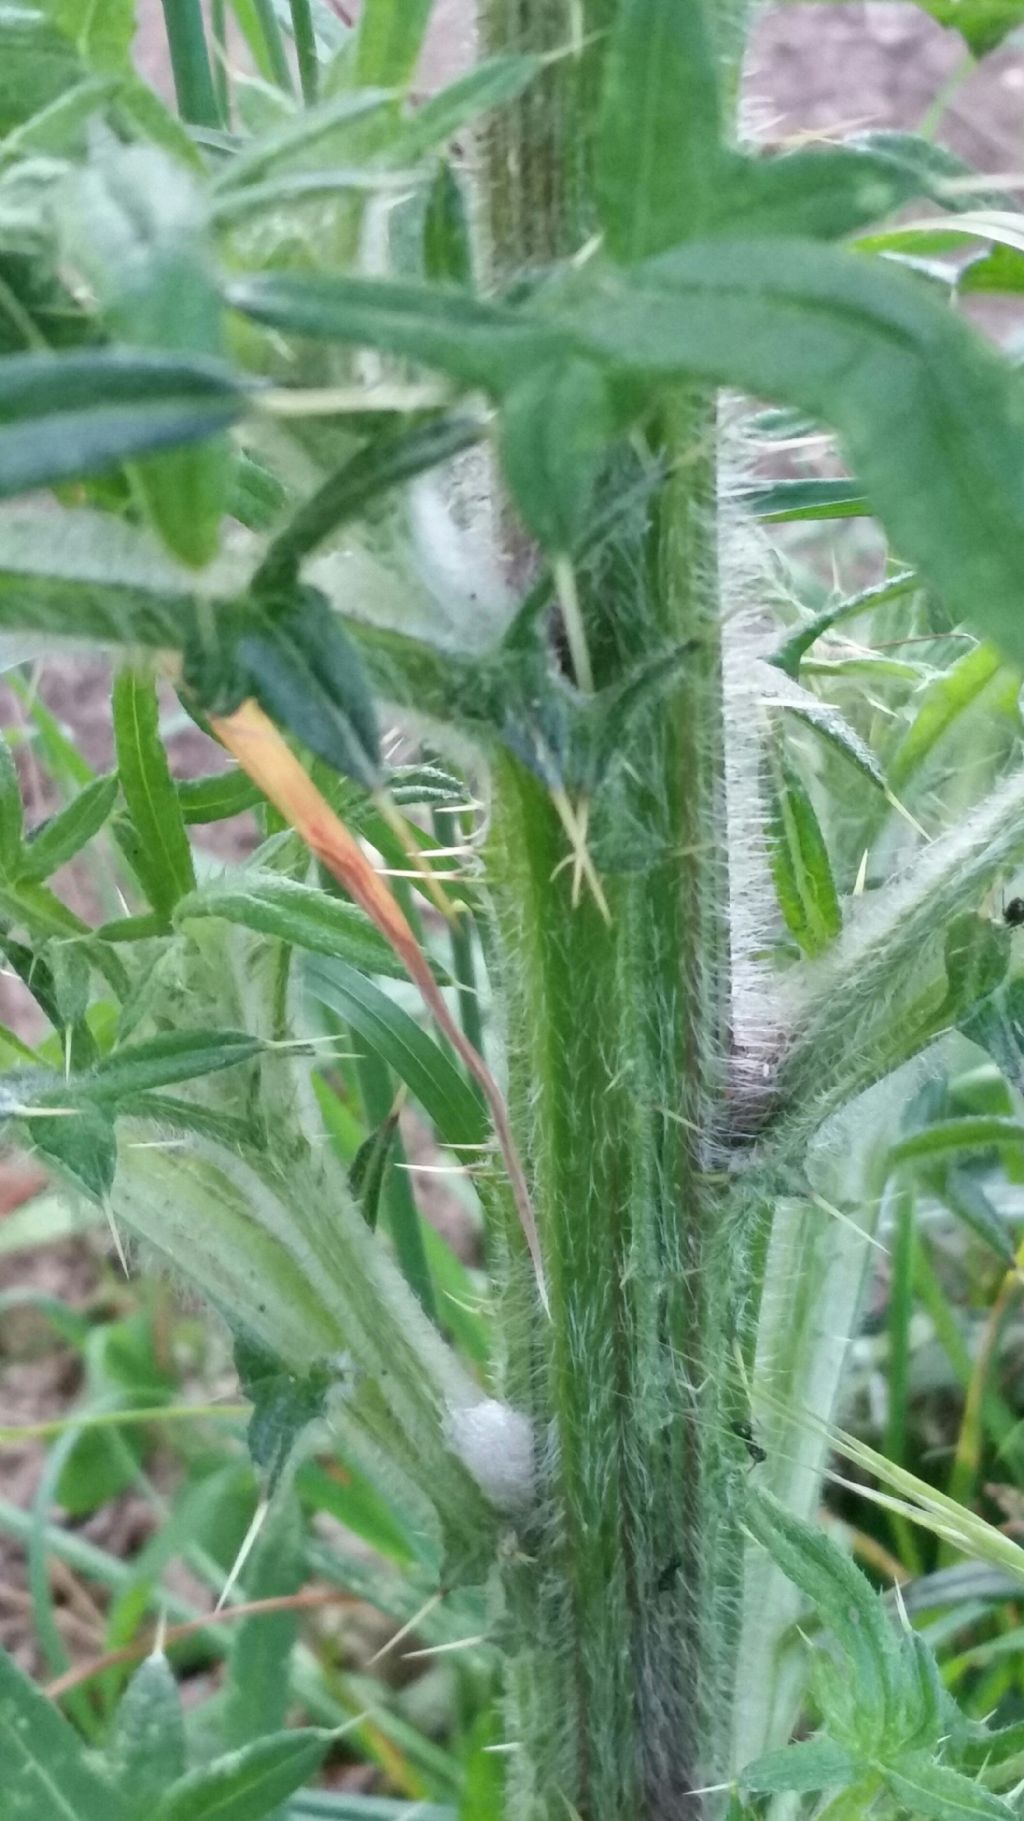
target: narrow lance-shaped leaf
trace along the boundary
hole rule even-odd
[[[847,1751],[827,1739],[815,1739],[788,1746],[765,1754],[744,1768],[741,1778],[743,1788],[754,1794],[775,1794],[788,1791],[811,1793],[855,1783],[860,1772],[857,1760]]]
[[[134,646],[138,649],[175,648],[194,616],[195,606],[189,573],[173,563],[149,534],[101,513],[83,509],[62,515],[60,540],[55,548],[53,512],[30,505],[7,510],[0,521],[0,629],[29,626],[51,637]],[[51,726],[73,776],[74,755]],[[77,782],[89,781],[87,769]]]
[[[306,168],[322,159],[322,142],[329,141],[333,158],[345,162],[346,142],[351,132],[353,146],[360,146],[368,122],[394,105],[394,90],[363,87],[352,93],[346,93],[301,111],[276,128],[266,131],[220,169],[211,186],[214,198],[236,188],[262,180],[268,172],[277,175],[294,168]]]
[[[426,153],[446,144],[455,134],[487,113],[515,101],[544,67],[544,58],[523,54],[508,54],[486,59],[419,105],[389,143],[384,154],[392,165],[413,164]]]
[[[72,859],[101,829],[111,812],[118,794],[118,777],[113,774],[92,781],[69,803],[32,833],[27,844],[21,868],[21,877],[40,882]]]
[[[776,666],[786,674],[794,678],[798,675],[801,659],[820,636],[845,619],[854,618],[914,592],[919,586],[916,573],[904,570],[876,585],[829,606],[789,635],[770,660]]]
[[[184,821],[188,826],[209,824],[240,814],[258,805],[261,800],[260,793],[240,769],[179,782],[176,787]]]
[[[175,910],[175,921],[179,926],[198,918],[217,917],[277,938],[297,948],[338,958],[367,973],[405,978],[405,968],[362,910],[316,887],[268,873],[252,871],[234,880],[213,883],[183,897]]]
[[[947,997],[944,1010],[952,1023],[961,1023],[1000,986],[1006,975],[1011,953],[1011,934],[1005,925],[967,911],[951,919],[944,934],[944,962],[947,980]]]
[[[312,995],[344,1019],[389,1066],[421,1104],[444,1142],[455,1147],[479,1145],[486,1137],[486,1122],[481,1104],[447,1054],[420,1026],[379,987],[344,964],[311,962],[305,975]]]
[[[289,1668],[292,1649],[297,1641],[299,1614],[294,1610],[257,1613],[237,1623],[231,1645],[224,1708],[224,1739],[229,1748],[239,1747],[254,1738],[270,1735],[284,1726],[291,1697]],[[253,1602],[297,1594],[310,1572],[306,1552],[307,1537],[296,1497],[282,1495],[275,1500],[245,1570],[246,1593]]]
[[[227,299],[238,311],[276,328],[317,339],[370,345],[445,371],[466,384],[499,394],[530,374],[538,360],[556,360],[571,351],[571,338],[565,329],[506,307],[484,303],[455,288],[449,290],[377,280],[322,275],[272,274],[243,276],[227,285]]]
[[[194,887],[195,879],[187,835],[159,731],[159,710],[155,684],[151,676],[126,668],[115,683],[113,708],[118,767],[125,801],[139,841],[133,860],[153,909],[168,919],[178,899]]]
[[[46,1162],[53,1164],[66,1179],[91,1200],[105,1202],[113,1186],[117,1160],[116,1140],[112,1120],[103,1108],[86,1106],[76,1110],[71,1117],[58,1114],[24,1120],[24,1126],[28,1139]]]
[[[0,736],[0,873],[5,878],[17,878],[22,871],[23,810],[20,784],[14,759],[7,741]]]
[[[938,742],[958,718],[972,706],[993,681],[1002,666],[1002,655],[993,645],[982,643],[971,649],[949,669],[943,672],[929,685],[918,706],[914,719],[889,760],[888,775],[890,786],[899,792],[925,762]]]
[[[920,1159],[927,1162],[959,1154],[995,1149],[1006,1149],[1019,1153],[1024,1151],[1024,1123],[1010,1118],[991,1115],[967,1116],[940,1121],[918,1132],[901,1139],[890,1151],[889,1162],[891,1168]]]
[[[326,764],[373,792],[382,784],[382,769],[377,722],[369,684],[357,649],[337,615],[318,591],[306,587],[280,602],[254,599],[236,647],[235,662],[249,692],[277,722],[294,733]]]
[[[447,159],[441,159],[428,195],[423,227],[423,259],[425,275],[433,282],[470,288],[473,265],[469,221],[460,184]]]
[[[8,1795],[18,1792],[17,1821],[124,1821],[127,1809],[123,1798],[96,1770],[77,1734],[57,1709],[21,1670],[7,1652],[0,1649],[0,1732]]]
[[[445,417],[374,439],[324,482],[276,536],[253,579],[253,592],[273,597],[276,591],[294,584],[301,562],[323,542],[385,492],[458,455],[481,439],[485,426],[469,417]]]
[[[371,1230],[377,1227],[380,1200],[393,1143],[398,1131],[398,1112],[392,1111],[375,1131],[368,1136],[358,1150],[349,1170],[349,1185]]]
[[[360,15],[356,53],[356,81],[361,86],[403,87],[413,76],[434,0],[366,0]]]
[[[764,775],[768,812],[767,841],[768,855],[782,914],[789,930],[806,954],[813,956],[822,952],[840,931],[842,920],[826,843],[814,807],[799,775],[787,761],[782,741],[775,740],[765,762]]]
[[[662,250],[693,233],[713,210],[716,182],[724,164],[716,67],[709,35],[704,0],[622,0],[607,51],[597,142],[596,186],[606,240],[612,256],[628,263]]]
[[[325,1755],[333,1735],[324,1731],[297,1728],[261,1739],[189,1772],[167,1791],[162,1801],[151,1813],[153,1821],[261,1821],[311,1778]]]
[[[119,1787],[130,1791],[140,1813],[159,1798],[185,1770],[185,1738],[181,1701],[175,1678],[166,1657],[158,1650],[145,1660],[134,1675],[119,1704],[108,1754]]]
[[[226,366],[210,361],[98,349],[66,355],[15,355],[0,362],[0,499],[98,473],[139,456],[208,438],[240,418],[248,407],[248,391]]]

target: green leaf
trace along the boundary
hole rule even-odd
[[[0,60],[0,135],[4,135],[62,97],[82,78],[82,67],[69,43],[36,8],[5,5],[0,10],[0,26],[3,32],[4,55]]]
[[[21,876],[31,881],[42,881],[73,858],[101,829],[111,812],[118,794],[119,781],[116,773],[90,782],[72,801],[32,832],[29,838],[21,868]]]
[[[511,390],[501,417],[501,445],[504,470],[525,523],[547,552],[568,554],[579,534],[588,508],[598,468],[613,432],[615,416],[607,380],[599,368],[588,362],[570,359],[539,366]]]
[[[850,1695],[856,1709],[856,1743],[873,1747],[883,1735],[893,1710],[895,1655],[894,1637],[880,1600],[856,1565],[823,1532],[797,1519],[769,1494],[750,1487],[744,1516],[748,1528],[784,1573],[814,1605],[824,1623],[832,1630],[844,1654],[844,1670],[852,1680]],[[826,1715],[834,1729],[836,1716]]]
[[[1021,0],[918,0],[924,9],[943,27],[958,30],[974,55],[981,57],[998,46],[1008,34],[1024,21],[1024,5]]]
[[[88,933],[87,926],[57,898],[47,886],[25,880],[19,880],[9,885],[0,883],[0,919],[16,927],[23,927],[35,940],[45,940],[52,937],[83,935]]]
[[[224,772],[178,782],[176,788],[183,819],[186,825],[204,825],[228,819],[258,806],[263,800],[261,791],[240,768]]]
[[[359,652],[340,620],[320,591],[305,586],[281,604],[255,600],[244,621],[234,657],[252,695],[279,724],[295,734],[329,767],[374,792],[382,782],[379,736],[371,692]]]
[[[968,262],[957,275],[957,291],[960,296],[980,293],[1005,293],[1016,294],[1024,290],[1024,253],[1016,246],[995,244],[986,252]]]
[[[195,918],[218,917],[314,953],[334,956],[367,973],[405,979],[406,973],[391,947],[359,908],[311,885],[277,875],[250,870],[235,879],[218,880],[187,895],[176,907],[175,922],[180,926]]]
[[[186,1766],[185,1737],[181,1700],[173,1672],[162,1652],[155,1652],[142,1663],[129,1684],[118,1707],[108,1754],[117,1787],[130,1792],[133,1805],[142,1817],[177,1779],[184,1774]]]
[[[222,354],[221,305],[205,243],[198,196],[190,177],[176,162],[152,146],[105,148],[84,170],[71,187],[65,210],[65,241],[78,268],[86,275],[111,334],[134,346],[182,356],[218,357]],[[146,462],[135,471],[151,517],[170,550],[184,562],[200,567],[214,555],[231,485],[232,458],[229,440],[223,435]]]
[[[154,678],[130,668],[120,672],[114,687],[113,712],[118,768],[125,802],[139,841],[134,864],[153,910],[168,920],[178,900],[195,886],[195,875],[182,813],[159,732],[159,708]]]
[[[465,289],[471,288],[473,271],[472,248],[468,216],[461,186],[449,162],[441,159],[428,194],[423,231],[423,260],[425,275],[432,283],[457,285]]]
[[[801,659],[819,637],[844,619],[857,617],[916,591],[920,586],[915,571],[902,571],[879,584],[832,604],[789,635],[769,661],[788,675],[796,679],[799,672]]]
[[[996,677],[1002,665],[1002,653],[991,644],[983,643],[968,650],[965,655],[931,682],[922,697],[913,721],[902,737],[888,764],[888,777],[891,788],[898,793],[921,767],[943,736],[960,716],[975,703]]]
[[[307,964],[306,979],[310,993],[347,1022],[409,1088],[434,1123],[442,1140],[456,1148],[485,1141],[488,1135],[484,1107],[446,1052],[381,990],[344,963],[314,961]]]
[[[886,1785],[899,1804],[924,1821],[1012,1821],[1014,1811],[1009,1804],[951,1768],[937,1764],[922,1756],[909,1755],[896,1763],[880,1766]]]
[[[783,1792],[814,1793],[833,1788],[843,1788],[855,1782],[860,1772],[858,1761],[849,1753],[828,1739],[822,1738],[797,1743],[765,1754],[744,1768],[740,1780],[744,1789],[754,1794],[775,1794]]]
[[[325,1365],[315,1365],[305,1377],[288,1370],[280,1360],[253,1341],[240,1335],[235,1342],[235,1363],[243,1393],[252,1402],[253,1410],[246,1434],[251,1458],[264,1476],[268,1496],[273,1492],[307,1426],[323,1417],[327,1394],[338,1373]]]
[[[76,1110],[73,1116],[37,1117],[25,1122],[28,1135],[36,1151],[89,1199],[105,1203],[113,1186],[117,1162],[117,1149],[113,1124],[108,1114],[100,1108],[86,1106]]]
[[[168,1791],[161,1803],[151,1813],[151,1821],[260,1821],[312,1777],[325,1755],[333,1735],[314,1729],[298,1729],[259,1740],[191,1771]]]
[[[569,332],[508,308],[480,302],[460,290],[318,274],[269,274],[245,276],[227,285],[227,300],[244,314],[280,330],[317,339],[368,346],[445,370],[466,384],[499,394],[528,376],[537,361],[554,361],[570,352]]]
[[[763,243],[722,239],[687,244],[623,274],[609,271],[573,290],[571,326],[579,344],[639,375],[676,374],[739,386],[757,395],[804,410],[838,430],[851,466],[897,545],[954,611],[980,624],[1011,654],[1024,657],[1024,629],[1019,610],[1019,581],[1024,553],[1024,390],[1021,377],[909,277],[881,262],[868,262],[842,250],[785,239]],[[956,448],[955,463],[939,452]]]
[[[271,171],[276,177],[293,168],[322,168],[326,159],[333,163],[347,163],[346,152],[360,151],[369,122],[394,106],[394,91],[363,88],[354,93],[347,93],[301,111],[278,128],[265,132],[227,163],[211,185],[214,199],[245,185],[260,181]]]
[[[936,1186],[935,1192],[954,1216],[972,1230],[995,1254],[1007,1269],[1013,1269],[1016,1259],[1016,1251],[1007,1223],[999,1214],[970,1167],[953,1167],[946,1171],[944,1177]]]
[[[796,235],[825,240],[837,239],[882,218],[922,192],[921,174],[916,166],[854,146],[813,148],[760,159],[734,160],[715,202],[716,216],[705,225],[705,231],[735,235],[747,233],[758,238]]]
[[[224,1709],[224,1743],[230,1748],[246,1744],[250,1739],[268,1736],[283,1728],[291,1695],[289,1672],[290,1656],[298,1637],[298,1613],[287,1611],[257,1613],[236,1625],[230,1651]],[[296,1594],[307,1578],[305,1539],[296,1499],[282,1495],[275,1501],[245,1570],[246,1595],[252,1601]]]
[[[26,1677],[6,1651],[0,1650],[0,1745],[5,1769],[6,1799],[12,1821],[127,1821],[123,1798],[94,1768],[78,1736],[53,1703]]]
[[[964,1153],[997,1149],[1017,1152],[1024,1148],[1024,1122],[998,1116],[966,1116],[937,1122],[898,1141],[889,1152],[889,1168],[920,1160],[931,1161]]]
[[[253,579],[253,592],[271,595],[294,584],[301,562],[329,537],[363,511],[384,493],[451,459],[481,440],[485,426],[469,418],[452,416],[435,419],[376,437],[323,483],[276,536]]]
[[[774,709],[781,709],[802,721],[828,742],[877,788],[887,794],[886,778],[874,754],[842,714],[830,704],[807,694],[799,698],[787,696],[766,698],[767,705]]]
[[[823,952],[841,930],[842,918],[825,840],[811,799],[795,769],[788,763],[782,742],[775,740],[764,764],[764,779],[767,808],[767,838],[768,856],[784,921],[803,951],[812,957]]]
[[[544,66],[544,58],[522,54],[499,56],[482,61],[466,74],[433,95],[414,111],[389,144],[389,160],[393,165],[412,164],[488,112],[507,105],[519,97]]]
[[[366,0],[360,16],[356,49],[355,81],[359,86],[404,87],[413,77],[434,0]]]
[[[84,1096],[91,1103],[113,1102],[240,1065],[262,1052],[262,1040],[245,1032],[178,1029],[137,1044],[126,1044],[107,1055],[87,1074],[77,1075],[64,1084],[62,1092]]]
[[[53,512],[21,506],[0,514],[0,628],[29,627],[52,636],[153,648],[175,648],[194,617],[193,577],[166,557],[151,536],[99,512],[80,510],[63,512],[59,521],[62,532],[55,548]]]
[[[203,440],[237,420],[248,406],[243,384],[223,364],[154,354],[95,349],[73,354],[23,354],[0,361],[0,499],[105,471],[126,460],[175,446]]]
[[[399,1114],[393,1110],[374,1131],[364,1140],[352,1162],[349,1172],[349,1185],[353,1195],[359,1204],[369,1227],[374,1231],[377,1227],[381,1194],[393,1145],[398,1132]]]
[[[827,520],[869,515],[870,509],[860,486],[854,481],[809,479],[776,481],[769,484],[740,490],[737,497],[742,508],[760,521],[768,523]]]
[[[301,1795],[294,1799],[288,1810],[288,1821],[459,1821],[456,1810],[449,1806],[423,1802],[410,1802],[383,1797],[346,1794],[342,1792],[325,1793],[318,1791],[305,1796]]]
[[[89,68],[112,73],[121,73],[130,68],[131,52],[136,30],[135,0],[92,0],[84,7],[79,0],[41,0],[41,10],[74,46],[80,58]]]
[[[713,212],[716,185],[723,162],[717,77],[703,0],[680,5],[677,0],[625,0],[618,10],[607,53],[597,139],[596,192],[606,242],[613,257],[629,264],[682,240]]]
[[[22,873],[22,850],[24,834],[24,819],[20,783],[14,759],[7,741],[0,736],[0,873],[6,879],[16,879]]]
[[[956,916],[947,925],[944,937],[944,962],[947,980],[947,1001],[943,1009],[952,1022],[959,1022],[1000,986],[1007,973],[1012,947],[1010,931],[1005,925],[967,911]]]

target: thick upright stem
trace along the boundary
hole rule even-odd
[[[715,406],[703,394],[669,399],[650,439],[669,479],[604,560],[600,574],[579,578],[583,627],[596,689],[611,687],[659,655],[678,664],[674,685],[624,730],[616,767],[598,785],[589,808],[589,846],[609,904],[606,922],[593,893],[576,894],[565,829],[546,786],[510,756],[495,765],[490,853],[513,1123],[528,1166],[549,1281],[550,1323],[532,1301],[527,1270],[514,1271],[506,1297],[504,1395],[531,1413],[540,1445],[539,1504],[505,1571],[510,1635],[510,1821],[663,1821],[710,1812],[696,1791],[725,1763],[741,1551],[735,1488],[745,1456],[730,1405],[737,1306],[745,1305],[748,1243],[722,1244],[722,1186],[715,1169],[728,1043],[728,928],[715,485]],[[575,18],[588,48],[555,64],[521,109],[507,114],[489,150],[487,206],[493,261],[505,275],[574,251],[592,231],[589,168],[603,36],[616,11],[614,0],[492,0],[484,7],[488,49],[566,47]]]

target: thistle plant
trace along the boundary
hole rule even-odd
[[[1016,1267],[988,1176],[1023,1147],[1019,964],[997,895],[1024,860],[1017,693],[1023,656],[1024,398],[1016,370],[951,308],[959,292],[1020,285],[1015,207],[934,146],[898,133],[764,152],[737,133],[744,10],[709,0],[486,0],[476,67],[426,100],[411,98],[430,0],[367,0],[357,27],[309,0],[282,7],[164,5],[178,116],[131,71],[130,4],[2,9],[0,484],[0,625],[7,637],[111,653],[116,772],[84,777],[50,820],[26,833],[14,758],[0,772],[0,945],[52,1028],[37,1050],[5,1032],[4,1119],[73,1190],[105,1211],[119,1245],[201,1291],[231,1330],[270,1524],[316,1432],[384,1493],[412,1548],[413,1618],[486,1643],[501,1676],[500,1782],[477,1810],[519,1821],[649,1821],[729,1815],[1011,1817],[1020,1728],[986,1732],[956,1709],[923,1639],[815,1524],[834,1415],[873,1243],[927,1189]],[[70,1813],[141,1814],[129,1771],[149,1698],[170,1740],[177,1699],[158,1660],[140,1673],[102,1763],[84,1758],[64,1723],[5,1666],[20,1817],[46,1813],[49,1739]],[[491,1317],[485,1326],[395,1165],[402,1094],[471,1179],[484,1223]],[[330,1733],[271,1733],[209,1770],[167,1745],[157,1814],[207,1814],[217,1779],[238,1779],[238,1815],[269,1813],[314,1773]],[[889,541],[862,589],[840,599],[768,562],[765,523],[871,514]],[[860,1453],[902,1512],[1019,1581],[1017,1546],[901,1469]],[[175,780],[161,738],[162,687],[222,750],[208,776]],[[94,841],[119,887],[98,922],[82,920],[48,881]],[[811,426],[835,434],[849,479],[778,480],[773,443]],[[255,852],[222,872],[196,863],[189,828],[248,810],[261,825]],[[979,54],[1012,28],[1017,9],[965,2],[950,14]],[[322,1130],[346,1099],[361,1106],[366,1134],[353,1159]],[[968,779],[950,761],[980,707],[989,732]],[[389,763],[382,716],[420,743],[409,763]],[[234,73],[224,13],[235,15],[257,75]],[[987,1053],[983,1103],[961,1084]]]

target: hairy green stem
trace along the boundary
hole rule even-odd
[[[496,962],[505,1010],[511,1117],[529,1167],[549,1281],[551,1322],[529,1307],[521,1272],[506,1295],[505,1395],[531,1413],[542,1449],[538,1509],[510,1560],[505,1582],[513,1640],[509,1681],[511,1821],[659,1821],[708,1813],[700,1790],[726,1762],[742,1556],[738,1488],[747,1449],[737,1429],[733,1347],[751,1350],[753,1233],[722,1234],[726,1205],[716,1146],[729,1040],[728,908],[713,401],[695,393],[667,401],[648,450],[668,477],[580,584],[582,629],[597,690],[612,687],[671,648],[686,652],[676,680],[623,737],[617,771],[570,808],[589,841],[610,914],[580,877],[553,794],[512,757],[494,764],[489,872],[494,893]],[[555,64],[519,110],[508,111],[490,146],[490,238],[506,271],[575,250],[593,229],[588,159],[603,36],[615,9],[604,0],[570,10],[559,0],[493,0],[485,10],[489,49],[564,47],[574,16],[588,48]],[[609,479],[609,503],[625,483]]]

